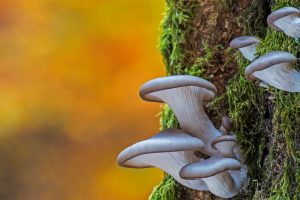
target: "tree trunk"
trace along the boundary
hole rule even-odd
[[[248,168],[249,184],[234,199],[300,199],[300,110],[299,106],[300,98],[299,94],[283,92],[273,88],[259,88],[244,78],[244,69],[250,63],[235,51],[229,48],[229,42],[236,37],[246,35],[254,35],[263,39],[261,44],[258,48],[258,55],[262,55],[270,51],[288,51],[297,56],[298,52],[298,40],[286,36],[267,27],[266,19],[272,10],[287,6],[300,7],[300,0],[219,0],[167,0],[167,10],[162,25],[162,30],[160,44],[160,49],[165,62],[168,75],[187,74],[201,77],[210,81],[217,87],[219,96],[208,107],[207,112],[217,128],[220,126],[221,116],[228,115],[234,120],[234,131],[242,148]],[[150,199],[182,199],[186,200],[193,199],[221,199],[208,192],[194,191],[176,183],[170,176],[166,176],[164,180],[153,192]],[[180,127],[169,107],[165,106],[162,112],[161,128]]]

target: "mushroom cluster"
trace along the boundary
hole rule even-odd
[[[255,81],[257,85],[263,87],[267,87],[271,86],[284,91],[291,92],[300,92],[300,74],[294,67],[297,62],[297,58],[292,54],[288,52],[278,51],[270,52],[256,59],[256,48],[259,44],[261,40],[253,36],[244,36],[233,39],[230,43],[230,47],[235,49],[239,49],[243,56],[247,59],[253,62],[246,67],[245,74],[246,79],[251,81]],[[272,28],[278,31],[283,31],[287,35],[293,37],[300,38],[300,12],[298,9],[291,7],[284,7],[273,12],[268,16],[267,21],[268,25]]]
[[[117,160],[120,166],[136,168],[155,167],[162,169],[183,185],[189,188],[199,190],[207,190],[220,197],[227,198],[235,196],[245,185],[247,178],[247,167],[242,163],[236,138],[231,131],[232,127],[232,121],[227,117],[223,117],[220,131],[215,127],[205,112],[205,105],[215,97],[216,93],[216,87],[211,83],[201,78],[188,75],[177,75],[168,77],[156,78],[146,83],[141,87],[140,94],[141,98],[147,101],[160,102],[166,103],[173,111],[180,124],[182,130],[174,129],[167,129],[162,131],[149,139],[139,142],[127,148],[120,153]]]

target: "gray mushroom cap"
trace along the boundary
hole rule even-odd
[[[267,84],[279,89],[286,91],[293,92],[300,92],[300,73],[295,70],[293,66],[297,62],[297,58],[293,54],[286,52],[282,52],[271,52],[264,55],[260,57],[254,61],[249,65],[247,67],[245,71],[245,75],[248,80],[258,80],[262,81]]]
[[[187,179],[194,179],[201,178],[206,184],[209,191],[218,196],[224,198],[230,198],[236,195],[244,186],[246,182],[247,176],[247,170],[245,166],[235,159],[230,158],[214,157],[209,158],[209,159],[199,162],[192,163],[188,165],[181,169],[180,174],[181,177]]]
[[[300,37],[300,13],[298,9],[293,7],[285,7],[277,10],[273,12],[268,16],[267,21],[268,25],[272,28],[277,31],[282,31],[287,35],[293,37]]]
[[[156,167],[161,169],[169,174],[180,183],[185,186],[193,189],[202,190],[207,190],[207,187],[201,179],[195,180],[185,180],[179,177],[179,172],[181,168],[188,164],[192,162],[198,161],[200,158],[195,155],[194,151],[201,149],[205,144],[199,139],[191,136],[179,130],[175,129],[167,129],[152,137],[143,141],[137,143],[127,148],[120,153],[117,159],[118,164],[124,167],[139,168]]]
[[[187,179],[204,178],[206,178],[224,172],[228,170],[237,170],[241,169],[241,163],[235,159],[230,158],[216,157],[212,157],[203,161],[197,162],[192,163],[187,165],[180,170],[180,177]]]
[[[142,86],[140,90],[140,94],[141,98],[147,101],[162,102],[164,101],[159,98],[159,97],[152,95],[152,93],[164,90],[186,87],[192,86],[202,88],[205,93],[204,98],[204,100],[211,100],[215,95],[217,91],[216,87],[213,84],[206,80],[201,78],[189,75],[175,75],[173,76],[161,77],[151,80],[147,82]]]
[[[255,44],[260,42],[260,39],[256,38],[258,37],[252,36],[240,36],[242,37],[238,37],[234,39],[230,42],[230,47],[236,49],[242,48],[250,45]]]
[[[126,167],[148,167],[152,166],[145,162],[145,166],[139,159],[136,163],[133,159],[139,156],[147,154],[156,153],[174,152],[181,151],[200,150],[205,144],[199,139],[191,136],[179,130],[175,129],[167,129],[149,139],[139,142],[127,148],[119,154],[117,160],[120,165]]]
[[[222,119],[222,123],[221,130],[222,134],[226,134],[225,135],[229,134],[233,127],[233,120],[227,116],[223,116]]]
[[[250,60],[250,61],[254,60],[256,52],[256,48],[260,42],[260,39],[254,36],[242,36],[234,39],[230,42],[230,47],[235,49],[239,49],[240,51],[246,59]]]
[[[279,27],[278,27],[273,23],[277,20],[284,17],[294,14],[299,14],[299,10],[293,7],[284,7],[282,8],[277,10],[273,12],[268,16],[267,21],[268,25],[272,28],[278,31],[284,31]]]

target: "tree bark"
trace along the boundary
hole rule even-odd
[[[239,195],[231,199],[300,199],[300,188],[299,184],[300,178],[300,140],[297,134],[300,130],[300,113],[299,104],[300,98],[298,94],[290,94],[271,88],[267,89],[259,88],[244,78],[244,69],[250,63],[241,57],[236,51],[229,48],[229,42],[236,37],[246,35],[252,35],[263,38],[262,43],[258,48],[258,54],[262,55],[270,51],[282,50],[298,54],[298,41],[283,34],[267,28],[266,19],[271,10],[286,6],[300,7],[300,0],[275,0],[271,1],[255,0],[224,0],[220,1],[212,0],[167,0],[167,10],[162,26],[162,31],[160,43],[160,49],[164,59],[168,75],[187,74],[198,76],[209,80],[217,87],[219,97],[207,107],[207,111],[215,126],[219,128],[222,116],[228,115],[234,119],[234,131],[237,136],[248,166],[250,180],[246,188],[241,191]],[[196,191],[179,185],[176,189],[177,194],[176,198],[188,200],[193,199],[222,199],[208,192]],[[178,123],[170,110],[165,108],[162,117],[162,128],[179,127]]]

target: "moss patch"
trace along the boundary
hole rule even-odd
[[[176,182],[171,176],[167,175],[165,175],[165,176],[161,183],[153,189],[153,191],[149,198],[149,200],[178,200],[180,196],[180,194],[179,190],[180,190],[179,186]]]

